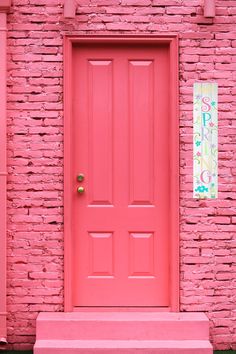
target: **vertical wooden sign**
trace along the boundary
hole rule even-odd
[[[218,114],[217,110],[218,106],[218,87],[216,83],[209,83],[205,82],[203,83],[195,83],[193,91],[194,109],[193,116],[194,120],[193,127],[193,198],[218,198]]]

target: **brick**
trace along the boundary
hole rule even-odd
[[[8,102],[7,106],[8,112],[8,253],[8,333],[9,349],[31,349],[35,340],[35,320],[39,311],[63,311],[63,305],[63,178],[63,34],[68,33],[77,35],[92,34],[158,34],[172,31],[179,35],[180,139],[180,226],[181,258],[180,311],[206,311],[210,319],[210,336],[215,349],[236,349],[235,301],[236,249],[235,233],[236,229],[236,170],[235,163],[236,139],[235,104],[236,88],[236,35],[235,26],[236,0],[218,0],[215,20],[204,19],[202,7],[198,0],[192,0],[190,5],[188,0],[81,0],[77,9],[76,19],[64,20],[62,2],[57,0],[15,0],[8,18]],[[219,198],[215,200],[192,200],[192,85],[197,80],[215,80],[219,86]]]
[[[135,5],[133,6],[149,6],[151,4],[151,0],[122,0],[122,5],[124,6],[128,5],[129,6]]]

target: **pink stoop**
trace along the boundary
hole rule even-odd
[[[65,354],[94,353],[139,353],[152,354],[156,353],[161,354],[212,354],[213,350],[209,340],[209,325],[207,317],[201,313],[180,313],[136,312],[76,312],[74,313],[41,313],[38,317],[37,321],[36,342],[34,348],[34,354],[54,354],[61,353]]]

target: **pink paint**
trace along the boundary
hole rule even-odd
[[[72,86],[74,121],[73,129],[77,134],[72,142],[73,150],[71,158],[73,165],[71,179],[72,220],[73,244],[73,278],[74,306],[152,306],[169,307],[169,217],[169,185],[166,176],[170,174],[167,162],[171,158],[163,152],[168,150],[168,107],[169,85],[165,80],[169,70],[168,65],[169,52],[165,49],[153,48],[142,44],[132,50],[132,42],[129,50],[125,47],[119,49],[116,45],[102,45],[94,48],[93,43],[85,50],[73,50],[74,68]],[[84,180],[80,182],[76,179],[79,172],[83,172]],[[83,194],[76,193],[77,188],[85,188]],[[153,175],[158,169],[160,172],[154,180]],[[128,76],[125,70],[128,61]],[[104,59],[111,56],[111,60]],[[157,131],[161,132],[160,138]],[[157,96],[159,100],[153,98]]]
[[[0,12],[2,13],[6,12],[5,13],[9,12],[11,4],[11,0],[1,0],[0,5]]]
[[[211,18],[215,17],[215,0],[204,0],[204,16],[207,17]]]
[[[67,101],[65,117],[70,113],[70,82],[65,78],[65,98],[62,99],[63,59],[70,60],[68,53],[72,41],[67,42],[63,53],[63,34],[78,35],[88,34],[109,36],[122,34],[130,38],[141,34],[160,35],[173,32],[179,35],[179,80],[172,79],[173,86],[180,88],[180,98],[170,95],[173,124],[169,142],[176,147],[180,141],[180,153],[171,146],[176,163],[171,166],[174,176],[171,189],[171,196],[174,206],[170,218],[173,225],[171,258],[173,262],[171,277],[178,286],[172,290],[173,309],[183,311],[205,311],[210,319],[210,336],[215,349],[235,349],[235,303],[233,299],[236,294],[234,286],[235,272],[235,239],[236,224],[235,177],[235,152],[236,124],[234,119],[236,87],[235,66],[235,7],[232,1],[221,1],[213,26],[203,15],[200,3],[192,2],[187,4],[174,0],[134,0],[130,1],[102,0],[93,3],[83,0],[79,1],[79,10],[74,19],[65,20],[63,3],[58,0],[35,0],[27,1],[15,0],[8,17],[8,39],[7,44],[8,62],[8,121],[7,131],[8,201],[7,205],[8,253],[8,320],[7,324],[9,348],[22,349],[31,349],[35,340],[35,320],[39,312],[63,311],[64,307],[64,293],[66,301],[65,306],[68,311],[72,302],[70,291],[70,250],[68,241],[71,237],[69,200],[70,186],[65,187],[65,203],[63,199],[63,139],[71,133],[71,125],[63,123],[63,104]],[[192,84],[198,80],[219,82],[219,141],[221,148],[219,155],[219,199],[212,201],[197,201],[192,199]],[[66,284],[64,288],[64,229],[66,234],[65,251],[68,258],[65,266]],[[178,265],[178,229],[180,229],[180,272]],[[175,189],[179,179],[180,190],[180,210],[178,206],[178,194]],[[177,53],[178,43],[172,41],[169,48]],[[67,158],[64,166],[66,171],[71,168]],[[176,61],[177,54],[173,53],[171,68]],[[180,135],[176,134],[176,128],[180,124]],[[66,66],[67,75],[71,68]],[[181,112],[178,118],[177,109]],[[68,138],[67,151],[70,144]]]
[[[98,339],[105,340],[120,340],[128,338],[134,340],[191,340],[208,340],[209,336],[209,321],[206,315],[199,313],[151,312],[140,312],[135,309],[134,312],[122,311],[123,310],[107,312],[95,312],[94,308],[89,312],[53,313],[41,313],[37,319],[37,340],[77,340],[75,339],[86,340]]]
[[[6,13],[9,9],[11,1],[1,1],[0,6],[0,75],[2,83],[0,87],[0,115],[1,119],[0,132],[0,198],[1,202],[0,225],[0,271],[1,275],[0,290],[0,345],[5,345],[7,342],[6,310],[6,262],[6,190],[6,174],[7,176],[6,167],[6,48],[6,29],[7,31]]]
[[[69,344],[65,341],[49,342],[44,343],[40,346],[35,348],[35,354],[54,354],[59,353],[72,354],[90,354],[101,351],[105,353],[120,353],[133,354],[138,351],[142,354],[151,354],[155,353],[160,354],[181,354],[184,352],[187,354],[198,354],[200,350],[202,354],[212,354],[212,349],[209,343],[206,344],[205,341],[191,341],[190,343],[186,341],[148,341],[150,342],[132,341],[129,340],[125,341],[99,341],[96,340],[92,341],[74,341]]]
[[[64,3],[64,17],[67,18],[73,18],[75,17],[76,9],[76,4],[75,0],[65,0]]]
[[[209,321],[205,315],[200,313],[187,313],[181,314],[177,313],[137,312],[112,312],[98,312],[40,314],[37,320],[37,339],[34,349],[34,354],[40,354],[49,353],[53,354],[60,350],[64,353],[90,353],[95,352],[100,348],[103,352],[116,353],[147,353],[172,354],[184,352],[185,353],[198,353],[213,354],[212,347],[208,339],[209,335]]]

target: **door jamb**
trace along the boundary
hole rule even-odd
[[[157,46],[161,44],[168,44],[170,49],[170,118],[171,122],[170,127],[170,171],[171,175],[170,186],[170,234],[170,309],[175,312],[179,312],[179,105],[178,70],[178,34],[166,33],[165,34],[155,35],[91,35],[77,36],[69,35],[64,37],[64,280],[64,310],[68,312],[73,310],[72,295],[72,247],[71,214],[72,209],[71,192],[72,188],[70,175],[71,167],[71,156],[72,110],[71,104],[72,90],[72,55],[73,45],[83,43],[131,43],[156,44]]]

